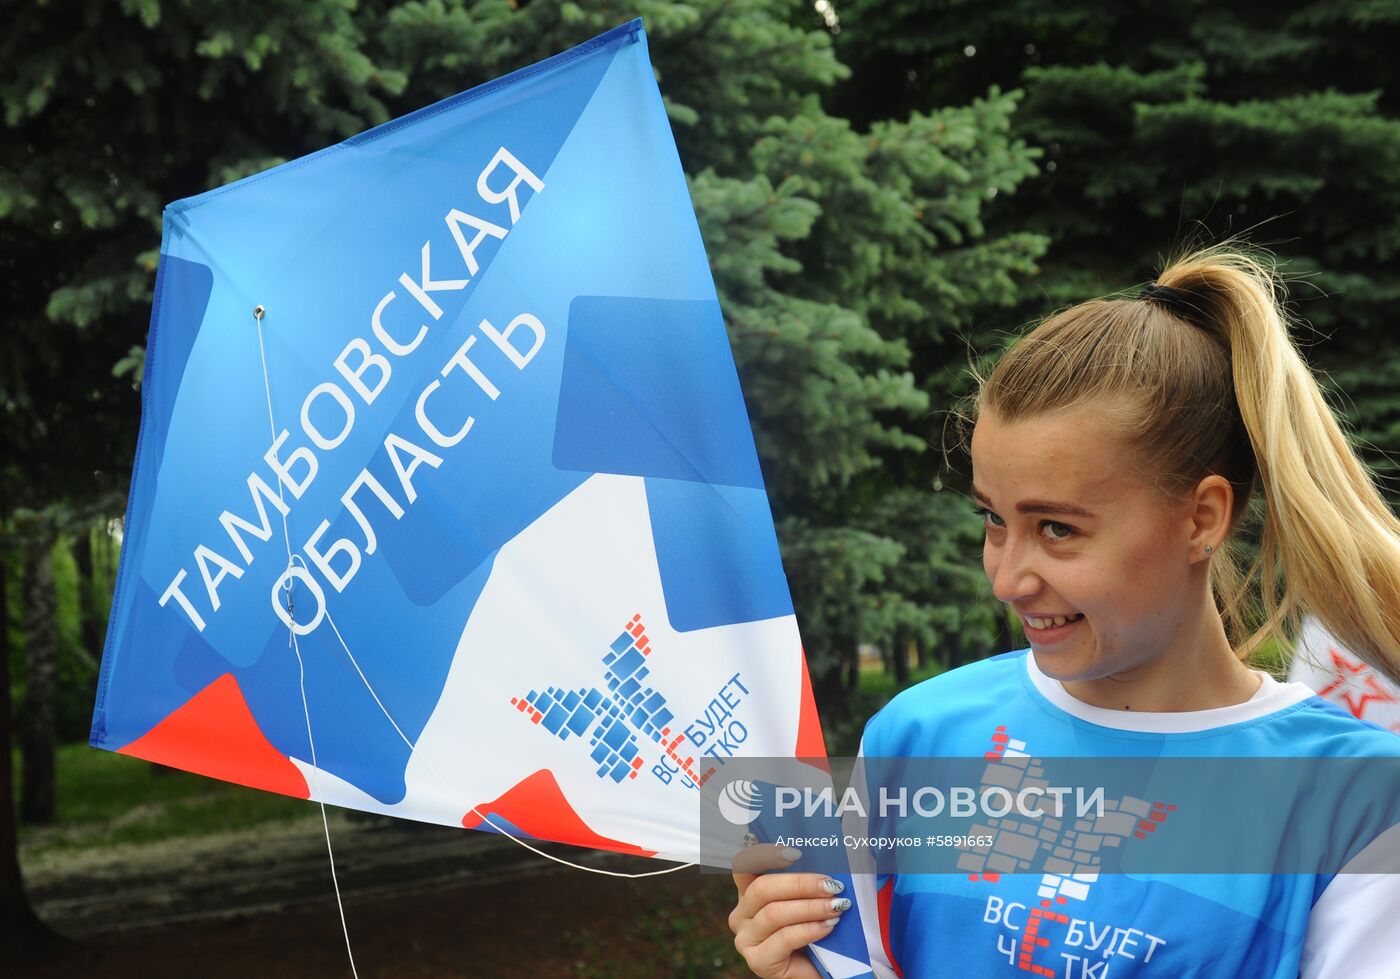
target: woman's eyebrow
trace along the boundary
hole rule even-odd
[[[1021,514],[1041,513],[1055,515],[1074,516],[1086,518],[1096,518],[1097,514],[1076,505],[1050,501],[1028,500],[1016,504],[1015,510]],[[991,500],[974,485],[971,489],[971,493],[976,500],[990,506]]]

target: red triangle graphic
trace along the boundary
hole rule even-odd
[[[299,798],[310,798],[309,786],[298,768],[268,742],[250,711],[233,674],[224,674],[138,739],[121,748],[117,752],[203,775]]]
[[[794,753],[794,757],[801,760],[827,759],[827,753],[820,721],[810,681],[805,655],[805,648],[800,653],[802,671],[798,730]],[[817,767],[829,772],[829,764],[823,763]]]
[[[550,771],[541,769],[520,782],[493,801],[481,804],[463,817],[462,823],[467,828],[480,828],[484,821],[478,812],[500,816],[533,838],[561,842],[598,849],[651,857],[655,852],[597,834],[582,820],[570,804]]]

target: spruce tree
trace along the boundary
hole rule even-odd
[[[994,324],[1003,333],[1059,306],[1147,281],[1167,253],[1192,241],[1212,241],[1243,232],[1281,257],[1295,313],[1305,320],[1295,336],[1358,435],[1365,458],[1381,475],[1392,502],[1400,502],[1400,363],[1388,325],[1400,282],[1400,63],[1392,55],[1400,36],[1400,0],[1320,0],[1288,7],[1254,1],[1221,5],[1198,0],[1162,5],[1139,0],[1046,4],[1025,0],[979,5],[950,0],[842,0],[838,55],[855,70],[828,98],[828,105],[862,128],[915,111],[962,102],[995,85],[1025,90],[1025,103],[1013,119],[1013,133],[1045,152],[1042,175],[990,209],[990,228],[1037,232],[1053,241],[1038,279],[1028,281],[1016,316]],[[979,337],[979,347],[993,351],[1004,338],[991,331]]]

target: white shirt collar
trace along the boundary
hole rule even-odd
[[[1260,687],[1248,701],[1228,706],[1187,712],[1149,712],[1109,709],[1088,704],[1071,696],[1061,682],[1047,676],[1038,668],[1033,651],[1027,648],[1025,658],[1027,674],[1034,688],[1057,708],[1087,722],[1114,729],[1152,733],[1189,733],[1209,730],[1259,718],[1293,705],[1314,695],[1314,691],[1301,682],[1281,683],[1264,671],[1253,670],[1263,678]]]

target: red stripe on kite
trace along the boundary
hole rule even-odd
[[[541,769],[520,782],[493,801],[482,803],[463,817],[462,826],[471,829],[481,828],[484,822],[478,812],[500,816],[525,833],[535,838],[553,840],[598,849],[650,857],[657,852],[596,834],[580,817],[568,801],[549,770]]]
[[[796,759],[821,759],[816,765],[826,771],[830,771],[826,747],[810,681],[804,650],[800,654],[801,671],[800,713],[794,755]]]
[[[194,773],[281,794],[305,799],[311,796],[301,770],[269,743],[253,716],[233,674],[224,674],[138,739],[121,748],[117,752]]]

